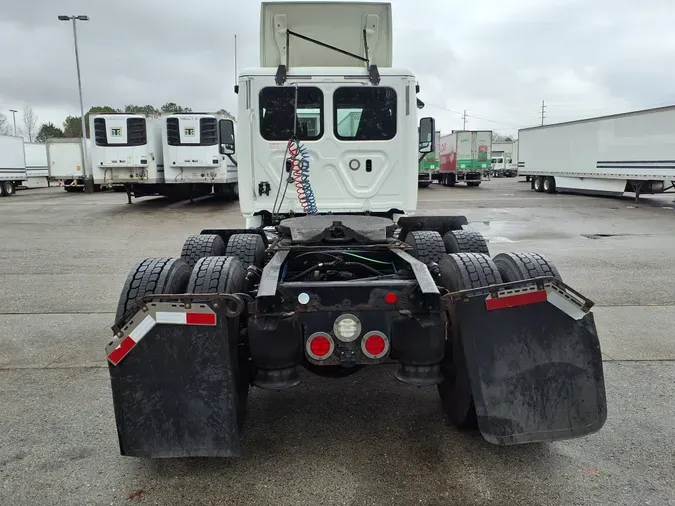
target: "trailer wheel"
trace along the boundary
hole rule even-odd
[[[537,192],[543,192],[544,190],[544,177],[540,176],[535,176],[532,183],[532,188]]]
[[[3,196],[12,196],[15,192],[14,183],[11,181],[4,181],[0,186],[0,195]]]
[[[556,267],[545,257],[536,253],[500,253],[494,257],[494,262],[497,267],[504,282],[511,282],[518,281],[540,277],[554,277],[562,281],[562,279]]]
[[[477,420],[465,355],[461,338],[453,327],[449,326],[447,330],[445,358],[441,364],[441,369],[444,379],[442,383],[438,385],[438,391],[441,399],[443,410],[453,424],[462,429],[473,429],[477,427]],[[447,255],[440,262],[440,276],[442,286],[452,292],[468,289],[485,287],[503,282],[496,266],[488,256],[476,253],[460,253]]]
[[[455,175],[453,174],[443,174],[442,177],[442,183],[444,186],[451,187],[455,186],[456,180]]]
[[[251,265],[258,267],[262,267],[264,263],[265,246],[262,237],[257,234],[234,234],[229,238],[225,252],[225,255],[239,258],[243,264],[246,269]]]
[[[192,271],[187,288],[187,293],[218,293],[231,294],[244,292],[246,272],[240,260],[236,257],[220,256],[200,258]],[[235,401],[239,428],[241,430],[245,416],[248,393],[251,380],[251,374],[248,349],[244,343],[240,341],[240,318],[228,319],[228,335],[234,339],[232,350],[236,349],[236,360],[232,360],[231,364],[237,397]]]
[[[160,294],[183,294],[190,278],[191,269],[183,259],[163,258],[150,258],[137,263],[131,270],[126,280],[121,293],[116,312],[116,321],[122,318],[126,312],[135,306],[137,300],[147,295]]]
[[[418,182],[418,188],[428,188],[431,184],[431,182]]]
[[[425,264],[432,262],[438,263],[446,254],[445,247],[441,235],[435,231],[412,231],[405,237],[405,242],[413,248],[412,255]]]
[[[489,251],[487,243],[484,237],[478,232],[470,230],[454,230],[446,233],[443,237],[446,253],[480,253],[489,255]]]
[[[543,182],[543,191],[551,194],[555,193],[556,188],[555,179],[554,177],[546,177]]]
[[[223,240],[219,235],[211,234],[206,234],[202,235],[194,235],[187,238],[183,246],[180,256],[192,269],[200,259],[204,257],[217,256],[222,256],[225,252],[225,244]]]

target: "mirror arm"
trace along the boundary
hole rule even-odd
[[[235,166],[236,167],[238,167],[236,160],[234,160],[231,154],[228,154],[226,155]]]

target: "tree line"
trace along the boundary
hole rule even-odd
[[[43,123],[38,128],[38,117],[30,107],[26,107],[23,112],[20,125],[17,129],[16,135],[22,136],[29,142],[45,143],[49,138],[77,138],[82,136],[81,116],[67,116],[63,122],[62,127],[57,126],[52,122]],[[126,105],[123,109],[106,106],[92,106],[85,115],[85,125],[87,137],[89,135],[89,118],[91,114],[120,113],[151,115],[178,113],[189,113],[193,112],[191,108],[182,106],[172,102],[167,102],[158,109],[152,105]],[[0,135],[14,135],[14,130],[13,122],[4,114],[0,112]],[[226,109],[220,109],[215,113],[235,119]]]

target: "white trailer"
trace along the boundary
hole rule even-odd
[[[82,140],[79,138],[53,138],[46,141],[46,153],[50,182],[62,187],[69,192],[80,192],[84,190],[84,158],[82,146]]]
[[[24,148],[24,141],[22,137],[10,136],[0,136],[0,196],[12,196],[15,192],[15,188],[25,182],[27,177]]]
[[[189,114],[173,114],[162,117],[162,136],[165,182],[168,190],[178,187],[183,188],[185,193],[207,194],[212,192],[234,198],[237,194],[237,170],[236,161],[233,156],[224,153],[224,144],[232,144],[231,140],[223,139],[224,124],[233,122],[224,116],[202,113],[191,113]]]
[[[47,158],[47,151],[46,144],[42,143],[24,143],[24,151],[26,163],[26,178],[25,186],[29,188],[44,187],[49,185],[49,168]]]
[[[161,194],[165,183],[162,144],[162,123],[159,117],[123,113],[95,115],[90,118],[90,131],[92,136],[91,151],[92,169],[95,184],[108,185],[124,185],[130,195],[141,196]]]
[[[665,107],[524,129],[519,130],[519,146],[518,173],[531,179],[534,191],[553,193],[557,191],[620,196],[627,192],[635,193],[637,200],[642,193],[659,193],[675,187],[675,106]]]

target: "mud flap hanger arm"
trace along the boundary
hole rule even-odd
[[[285,64],[280,64],[277,69],[275,80],[276,84],[281,86],[285,83],[288,75],[288,71],[290,50],[290,35],[298,38],[356,59],[366,63],[368,70],[368,77],[371,84],[378,85],[380,81],[380,75],[376,64],[371,65],[368,54],[368,47],[367,43],[366,30],[363,30],[364,44],[366,56],[361,56],[312,38],[287,29],[286,32],[286,57]]]

